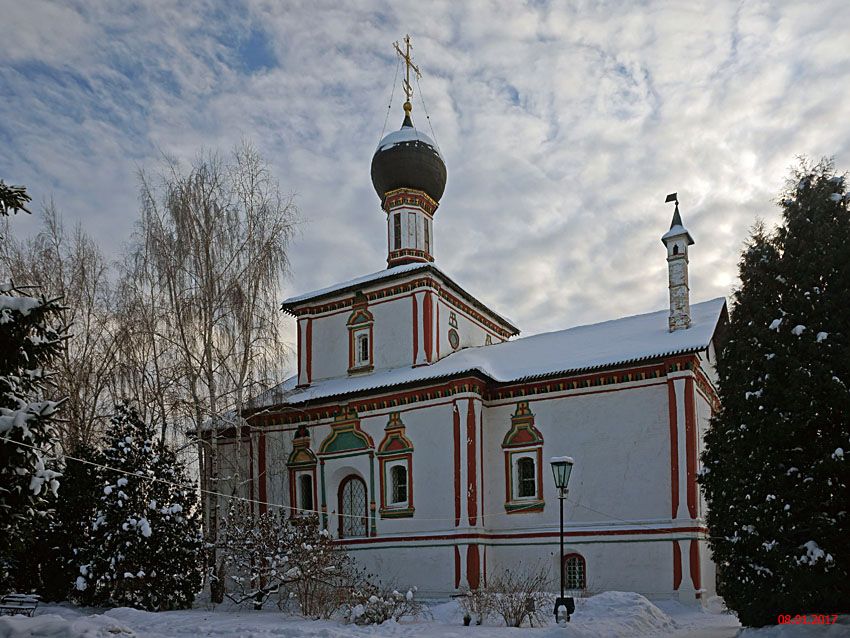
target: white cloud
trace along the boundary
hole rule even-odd
[[[679,191],[683,217],[697,242],[691,253],[692,299],[701,300],[730,292],[741,244],[756,216],[776,221],[774,199],[796,154],[836,156],[838,170],[850,168],[850,125],[842,108],[850,101],[846,13],[841,3],[627,2],[561,4],[500,2],[442,3],[218,3],[210,1],[130,5],[86,2],[61,7],[46,3],[13,3],[0,53],[8,63],[0,71],[0,140],[7,149],[0,161],[0,176],[28,185],[37,198],[53,194],[60,208],[117,253],[136,216],[136,168],[154,166],[160,151],[189,159],[202,147],[226,150],[242,137],[255,141],[287,189],[295,191],[307,222],[293,250],[289,292],[300,292],[381,268],[385,262],[385,221],[369,179],[369,163],[384,122],[396,62],[390,44],[410,30],[432,124],[448,165],[449,181],[435,224],[437,263],[529,333],[666,307],[665,253],[659,240],[673,212],[663,202],[667,192]],[[399,127],[401,98],[398,86],[387,128]],[[418,95],[413,119],[428,131]],[[27,232],[34,219],[17,224]]]

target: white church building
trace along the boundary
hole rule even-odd
[[[566,563],[568,588],[574,591],[622,590],[695,603],[715,593],[715,569],[707,546],[706,507],[696,481],[704,434],[718,403],[714,363],[727,312],[724,298],[690,304],[687,259],[693,240],[682,222],[677,205],[671,228],[662,235],[669,272],[670,309],[520,338],[518,328],[435,265],[435,221],[446,181],[446,164],[433,141],[412,125],[410,104],[406,101],[403,127],[383,138],[373,156],[371,175],[386,220],[387,268],[285,300],[282,307],[297,323],[297,374],[255,399],[243,433],[220,441],[221,454],[250,477],[246,491],[261,513],[272,504],[291,508],[292,513],[317,512],[328,529],[371,572],[400,586],[416,585],[425,595],[446,595],[463,587],[478,588],[500,570],[549,565],[555,590],[562,560]],[[560,556],[559,505],[548,458],[564,454],[575,459],[565,511],[565,550]]]

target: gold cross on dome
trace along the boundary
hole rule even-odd
[[[410,82],[410,71],[413,70],[417,78],[421,77],[420,69],[412,62],[411,51],[410,36],[406,35],[404,39],[405,48],[404,52],[397,41],[394,43],[394,47],[398,54],[404,60],[406,67],[406,76],[403,85],[406,96],[406,101],[404,105],[405,112],[409,114],[412,109],[411,99],[413,92],[412,86]]]

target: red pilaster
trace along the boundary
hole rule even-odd
[[[687,505],[691,519],[697,517],[696,452],[697,454],[696,435],[696,420],[694,394],[694,382],[692,377],[687,377],[685,385],[685,415],[687,479]]]
[[[671,469],[671,487],[672,509],[671,516],[674,520],[677,516],[679,497],[679,467],[678,454],[677,411],[675,387],[672,379],[668,379],[667,383],[668,391],[668,400],[670,439]]]
[[[467,551],[466,563],[467,571],[467,580],[471,590],[478,590],[480,583],[480,562],[478,546],[479,545],[473,544],[468,546]]]
[[[476,428],[476,423],[473,399],[469,399],[467,409],[467,425],[466,429],[467,439],[467,508],[470,526],[475,526],[477,522],[477,458],[476,447],[477,443]]]
[[[433,339],[432,292],[426,291],[423,301],[423,336],[426,361],[432,362],[432,343]]]
[[[307,384],[311,383],[312,379],[312,318],[307,318],[306,335],[306,364]]]
[[[302,339],[302,323],[300,319],[296,324],[297,328],[297,345],[298,375],[298,382],[301,383],[304,365],[304,354]]]

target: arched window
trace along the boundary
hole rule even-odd
[[[678,244],[674,244],[672,254],[674,255],[678,255],[679,251],[679,249]]]
[[[510,514],[542,512],[545,504],[543,499],[542,450],[544,441],[540,431],[534,426],[535,418],[526,400],[517,403],[515,412],[511,417],[511,425],[502,442],[505,465],[505,509]]]
[[[339,488],[339,516],[340,520],[339,531],[339,538],[363,537],[367,535],[368,508],[366,486],[364,481],[356,475],[350,475],[343,480]]]
[[[380,513],[382,518],[395,518],[410,517],[414,515],[413,480],[412,460],[413,456],[413,444],[405,434],[405,427],[398,412],[394,412],[389,415],[384,437],[378,447],[380,494]]]
[[[536,473],[534,460],[530,457],[523,457],[518,459],[516,463],[517,479],[517,496],[520,498],[536,497]]]
[[[390,504],[399,504],[406,503],[408,499],[407,474],[407,466],[399,464],[391,467],[390,475],[391,479]]]
[[[299,498],[299,505],[300,509],[310,513],[315,510],[313,499],[313,478],[311,474],[304,473],[300,475],[298,479],[299,483],[298,488]]]
[[[584,590],[587,588],[586,579],[586,563],[584,558],[580,554],[574,553],[564,556],[565,569],[566,575],[566,588],[572,590]]]

